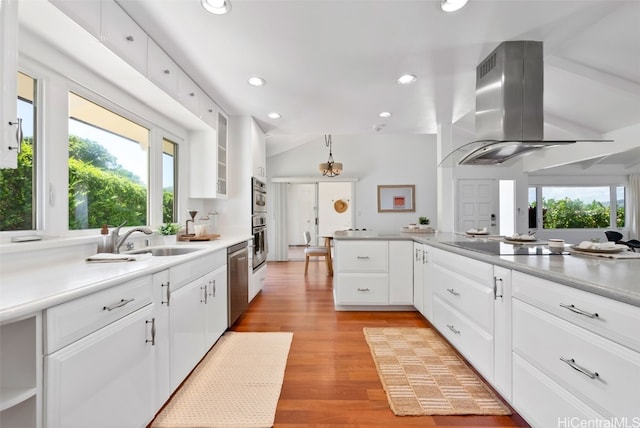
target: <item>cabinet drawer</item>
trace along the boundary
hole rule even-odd
[[[433,264],[441,266],[447,271],[457,272],[462,275],[480,284],[483,284],[489,288],[493,288],[493,265],[479,261],[463,256],[434,248],[431,251],[431,260]]]
[[[433,316],[434,324],[441,333],[489,382],[493,382],[493,336],[476,326],[474,322],[470,321],[446,303],[438,296],[434,296],[433,303]]]
[[[340,242],[337,247],[336,256],[337,272],[375,272],[384,273],[388,272],[388,242],[376,241],[367,241],[365,242]]]
[[[514,351],[557,383],[604,415],[613,416],[636,416],[640,403],[636,389],[640,381],[640,354],[554,316],[519,300],[513,300],[513,341]],[[589,373],[598,375],[592,378],[586,373],[579,371],[580,367]],[[574,367],[561,359],[573,360]]]
[[[572,426],[568,421],[574,417],[578,420],[600,420],[605,419],[588,406],[569,393],[517,355],[513,353],[513,405],[518,412],[522,416],[534,427],[549,427]],[[566,421],[562,425],[560,421]]]
[[[173,292],[190,282],[201,277],[210,272],[226,264],[226,250],[222,250],[207,254],[195,259],[170,268],[170,290]]]
[[[433,265],[432,269],[434,276],[434,293],[462,313],[477,323],[480,327],[489,332],[493,332],[493,290],[469,278],[451,270],[446,270],[440,265]]]
[[[513,271],[513,296],[519,299],[530,303],[564,319],[638,351],[640,351],[640,335],[637,328],[640,324],[640,308],[604,297],[522,273]],[[581,311],[585,314],[577,313]]]
[[[105,45],[143,75],[147,76],[147,48],[148,36],[122,8],[114,1],[102,1],[101,39]]]
[[[365,275],[353,274],[342,274],[337,276],[336,287],[336,304],[343,305],[388,305],[388,274]]]
[[[152,290],[152,276],[145,276],[111,288],[47,309],[45,313],[46,345],[45,353],[49,354],[101,328],[150,303]]]

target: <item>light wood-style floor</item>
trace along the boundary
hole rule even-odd
[[[527,427],[526,423],[518,416],[437,416],[405,417],[395,416],[390,410],[362,331],[363,327],[404,326],[426,327],[431,325],[417,312],[338,312],[333,309],[332,278],[326,275],[326,265],[322,262],[310,262],[308,277],[304,277],[304,262],[269,262],[264,290],[256,297],[245,314],[231,329],[237,331],[290,331],[294,334],[275,420],[275,427],[300,426],[356,426],[379,427],[398,426],[467,427]]]

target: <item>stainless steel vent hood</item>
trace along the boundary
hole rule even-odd
[[[551,146],[571,144],[580,141],[594,141],[592,140],[544,140],[543,131],[543,94],[544,90],[543,49],[542,42],[534,41],[511,41],[501,43],[476,69],[476,140],[462,146],[450,153],[439,165],[447,167],[458,165],[498,165],[521,154]]]

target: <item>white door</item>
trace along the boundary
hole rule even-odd
[[[354,201],[353,192],[353,182],[318,182],[318,211],[319,225],[318,236],[332,236],[336,230],[345,230],[353,227],[353,215],[354,211],[353,206]]]
[[[313,238],[316,234],[316,183],[290,183],[288,186],[288,200],[287,209],[288,229],[288,236],[289,240],[288,245],[304,245],[304,240],[303,235],[305,231],[309,231]]]
[[[227,267],[223,266],[205,276],[207,298],[205,306],[205,350],[208,350],[217,341],[227,328],[228,321],[227,312]]]
[[[476,180],[460,179],[457,182],[457,232],[464,232],[470,229],[477,229],[486,227],[491,234],[496,234],[498,230],[497,226],[498,222],[498,199],[497,195],[498,189],[498,184],[496,180]]]

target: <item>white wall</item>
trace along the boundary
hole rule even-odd
[[[377,231],[383,233],[398,233],[404,225],[418,222],[418,216],[430,217],[432,226],[437,228],[436,209],[436,135],[394,135],[376,134],[374,135],[332,135],[334,161],[343,163],[344,167],[343,176],[357,178],[355,196],[356,221],[354,227]],[[268,158],[267,163],[268,180],[277,177],[307,177],[322,176],[318,170],[318,164],[327,160],[329,151],[321,137],[314,141]],[[416,212],[406,213],[377,213],[377,185],[414,184],[416,189]]]

